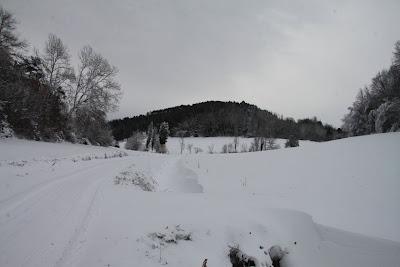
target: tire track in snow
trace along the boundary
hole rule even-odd
[[[98,183],[95,191],[90,199],[88,206],[85,210],[84,216],[78,226],[76,227],[74,232],[70,238],[60,257],[54,265],[56,267],[64,266],[67,263],[77,246],[78,241],[80,236],[81,236],[87,231],[91,216],[92,216],[93,208],[98,193],[103,181],[99,183]]]
[[[5,218],[0,228],[0,266],[7,266],[7,262],[13,261],[18,266],[52,266],[65,264],[74,251],[81,235],[86,231],[93,209],[97,194],[102,184],[107,181],[111,183],[114,176],[122,169],[132,163],[132,158],[126,157],[121,159],[107,161],[76,171],[62,175],[60,179],[39,188],[25,197],[18,199],[10,204],[6,210],[15,212],[14,216]],[[28,245],[20,247],[23,243]],[[4,214],[5,209],[1,210]]]
[[[45,196],[45,194],[41,194],[45,191],[48,190],[57,185],[69,179],[73,176],[87,172],[100,167],[104,165],[104,163],[99,163],[94,165],[77,170],[71,172],[66,174],[60,175],[35,185],[28,189],[24,191],[11,196],[4,200],[0,201],[0,205],[5,207],[0,208],[0,226],[5,223],[16,218],[15,217],[19,215],[10,216],[10,214],[15,210],[28,203],[24,208],[25,211],[29,209],[37,203],[40,199],[40,198]],[[33,202],[32,199],[36,199]]]

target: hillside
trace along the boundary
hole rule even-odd
[[[10,139],[0,141],[0,266],[163,266],[200,266],[204,259],[208,258],[208,266],[231,266],[228,255],[230,246],[237,246],[254,260],[257,266],[271,266],[268,250],[273,245],[280,245],[286,252],[280,266],[342,266],[354,267],[397,266],[400,261],[400,241],[399,184],[400,168],[397,161],[400,155],[400,133],[391,133],[345,139],[265,152],[229,154],[199,154],[169,155],[69,144],[56,144]]]
[[[114,120],[110,122],[113,134],[117,141],[130,137],[133,131],[146,131],[151,121],[157,125],[164,121],[169,123],[172,137],[178,132],[182,131],[188,136],[231,136],[235,135],[244,136],[270,136],[280,138],[287,138],[292,135],[300,139],[318,141],[324,141],[334,139],[340,136],[341,131],[338,131],[331,126],[322,123],[315,118],[296,121],[290,118],[285,118],[269,111],[260,109],[256,106],[243,102],[240,103],[234,102],[209,101],[190,105],[183,105],[150,112],[145,115],[141,115],[128,118]]]

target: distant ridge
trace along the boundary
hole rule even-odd
[[[178,131],[182,131],[188,136],[232,136],[236,135],[245,136],[263,136],[281,138],[287,138],[291,136],[304,140],[323,141],[335,139],[341,136],[341,130],[323,123],[315,118],[311,119],[305,119],[296,121],[291,118],[285,118],[267,110],[263,110],[254,105],[244,102],[239,102],[207,101],[189,105],[183,105],[152,111],[144,115],[123,118],[110,121],[113,135],[118,140],[130,137],[134,131],[146,131],[150,121],[157,125],[164,121],[169,123],[172,136],[176,135]]]

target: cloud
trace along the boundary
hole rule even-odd
[[[399,21],[400,1],[270,1],[224,1],[220,0],[194,1],[189,0],[173,1],[152,0],[134,1],[39,1],[16,1],[6,0],[4,6],[13,10],[20,22],[20,31],[35,47],[41,47],[50,32],[59,35],[75,55],[82,46],[90,44],[120,69],[119,77],[124,93],[119,112],[110,115],[114,118],[142,113],[154,109],[207,100],[244,100],[284,115],[299,118],[314,115],[338,126],[347,106],[351,104],[358,89],[369,82],[373,75],[382,68],[389,65],[393,44],[400,36]]]

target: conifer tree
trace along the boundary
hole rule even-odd
[[[161,153],[166,153],[166,144],[169,133],[169,127],[167,122],[162,122],[160,126],[159,135],[159,140],[161,147],[160,146]]]

